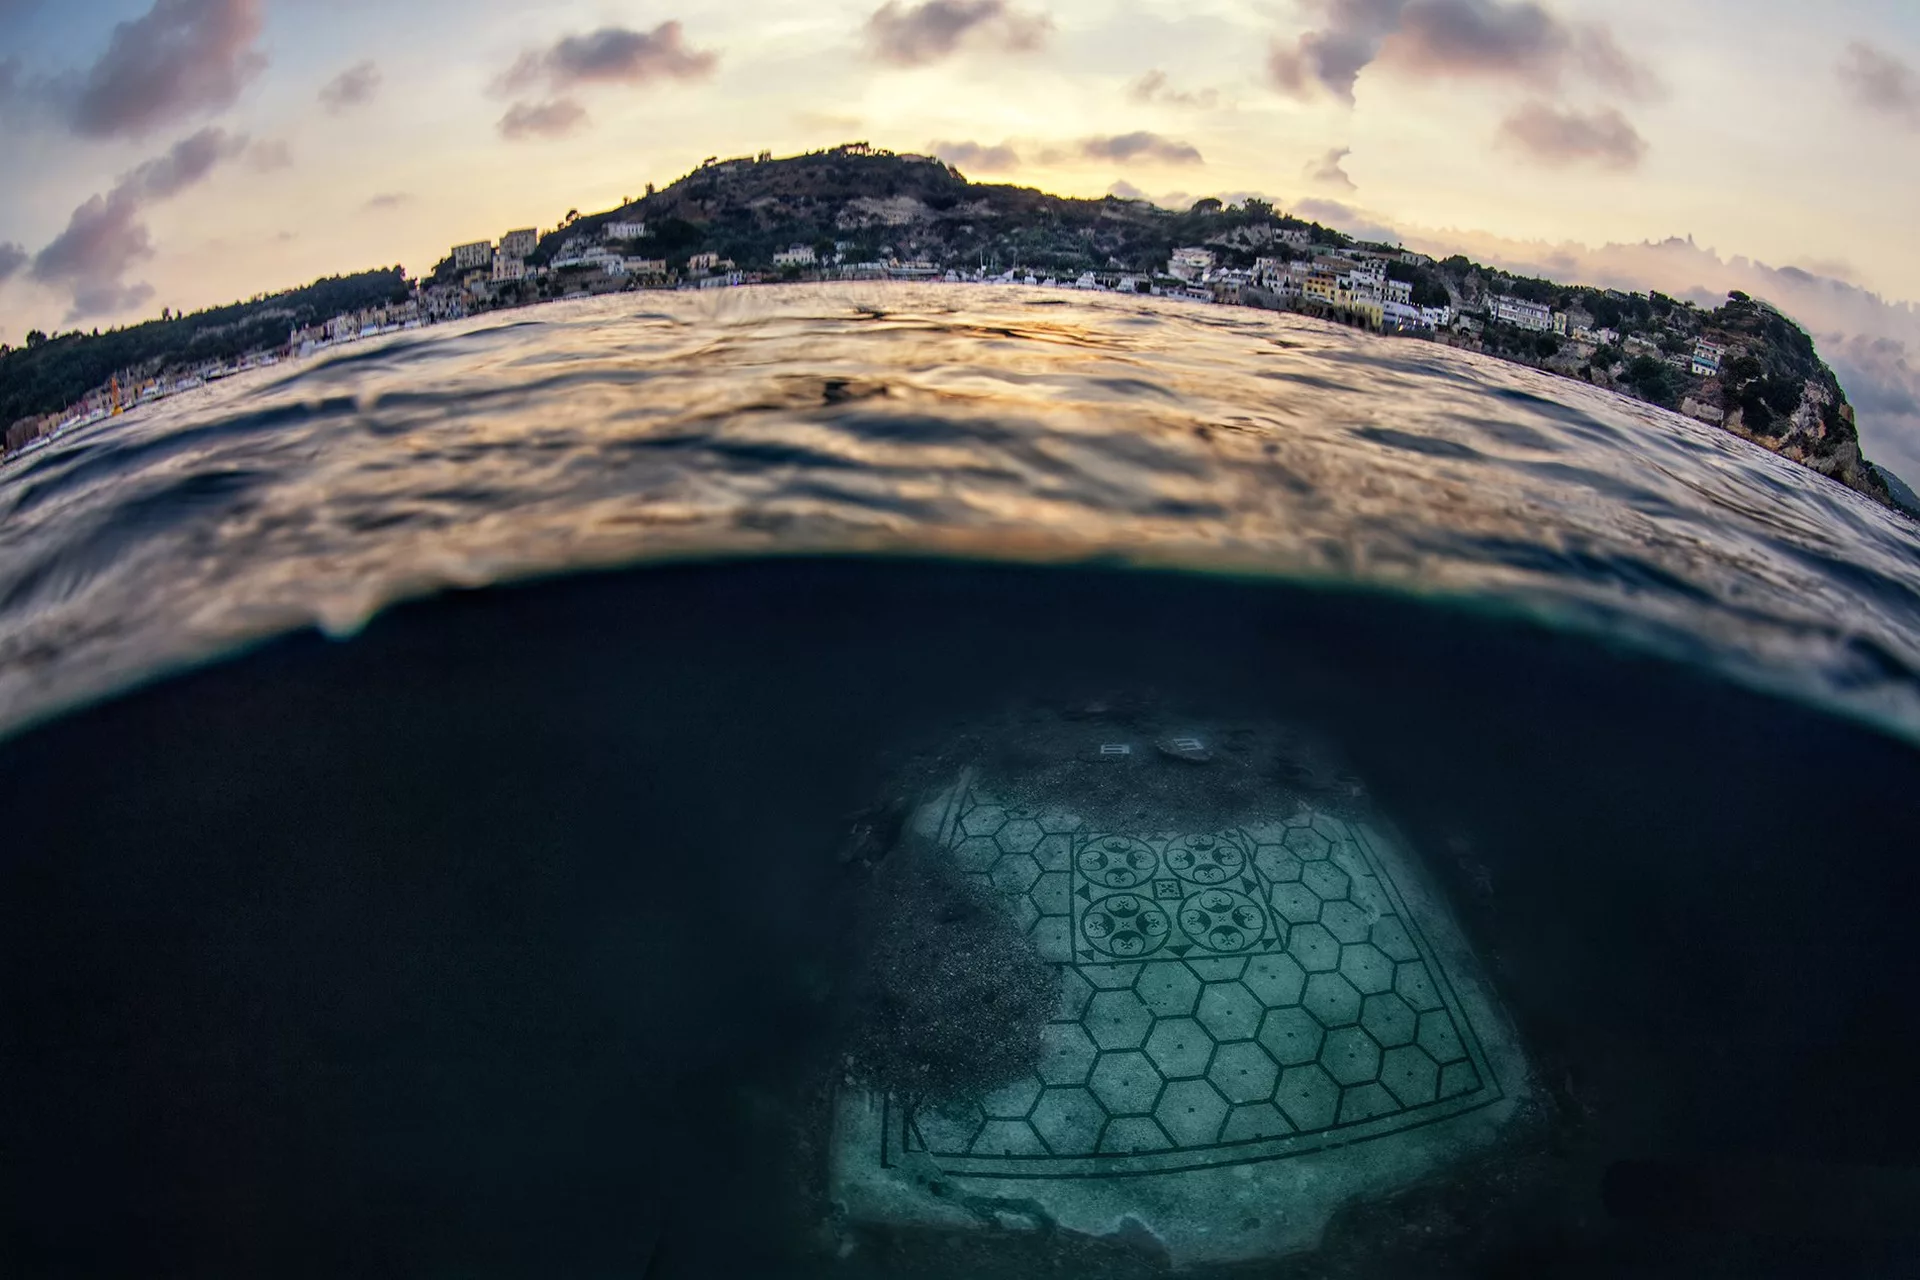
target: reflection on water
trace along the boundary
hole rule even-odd
[[[1027,558],[1099,557],[1464,595],[1628,636],[1907,728],[1920,727],[1920,539],[1910,523],[1728,434],[1575,384],[1434,346],[1377,339],[1285,316],[1106,297],[892,286],[729,291],[722,297],[649,294],[554,306],[350,348],[313,364],[93,428],[0,473],[0,717],[14,722],[243,638],[310,622],[348,633],[387,601],[426,590],[637,559],[803,550],[927,551]]]

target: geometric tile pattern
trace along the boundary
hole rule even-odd
[[[1385,1136],[1492,1103],[1502,1095],[1447,979],[1361,833],[1342,821],[1306,810],[1271,826],[1170,834],[1090,831],[1071,814],[1022,810],[965,788],[950,801],[940,838],[962,873],[996,898],[1059,974],[1059,1003],[1043,1032],[1037,1071],[983,1096],[936,1107],[888,1100],[884,1163],[903,1150],[925,1153],[950,1172],[992,1177],[1098,1177],[1265,1160]]]

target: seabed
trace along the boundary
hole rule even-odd
[[[1280,1256],[1315,1247],[1336,1210],[1431,1177],[1497,1140],[1525,1097],[1525,1058],[1457,928],[1414,860],[1371,824],[1300,806],[1289,814],[1214,830],[1171,829],[1146,820],[1126,830],[1097,829],[1074,814],[1070,795],[1008,804],[968,772],[918,809],[910,828],[999,905],[1058,976],[1058,1006],[1039,1032],[1034,1071],[971,1096],[933,1103],[848,1087],[836,1103],[831,1197],[848,1219],[874,1224],[1072,1231],[1094,1236],[1151,1237],[1176,1266]]]

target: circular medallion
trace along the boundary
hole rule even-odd
[[[1252,899],[1236,891],[1221,889],[1204,889],[1184,899],[1179,912],[1179,922],[1182,930],[1192,942],[1209,951],[1224,953],[1243,951],[1255,945],[1264,934],[1267,922],[1265,914]]]
[[[1094,902],[1086,909],[1081,922],[1081,933],[1092,946],[1107,955],[1124,958],[1135,958],[1152,952],[1160,947],[1170,932],[1170,923],[1166,912],[1147,899],[1128,893],[1119,893]]]
[[[1093,884],[1110,889],[1133,888],[1151,878],[1159,861],[1153,849],[1142,841],[1130,837],[1113,835],[1097,837],[1088,843],[1078,855],[1077,866],[1081,875]]]
[[[1196,834],[1179,838],[1169,846],[1166,861],[1175,876],[1191,884],[1206,886],[1221,884],[1238,877],[1245,870],[1246,860],[1244,852],[1232,841],[1213,834]]]

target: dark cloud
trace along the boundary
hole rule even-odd
[[[1079,154],[1086,159],[1105,160],[1122,162],[1145,159],[1167,164],[1202,164],[1201,152],[1189,143],[1167,138],[1149,131],[1135,131],[1126,134],[1082,139],[1078,146]]]
[[[1902,121],[1911,127],[1920,128],[1920,79],[1907,64],[1860,41],[1848,45],[1837,67],[1837,73],[1843,85],[1858,105]]]
[[[929,153],[951,165],[983,172],[1002,172],[1018,168],[1022,159],[1016,150],[1008,143],[989,145],[971,141],[936,141],[929,144]]]
[[[1303,173],[1308,180],[1321,185],[1336,187],[1351,191],[1357,187],[1342,166],[1344,161],[1350,154],[1350,148],[1339,147],[1330,149],[1322,155],[1304,166]]]
[[[350,67],[325,84],[318,93],[318,100],[329,112],[337,114],[372,101],[377,94],[382,82],[382,74],[377,64],[369,59]]]
[[[27,264],[29,257],[23,247],[16,243],[8,242],[0,242],[0,283],[4,283]]]
[[[1351,103],[1358,75],[1374,62],[1408,77],[1474,76],[1511,79],[1550,87],[1574,75],[1633,95],[1653,92],[1655,77],[1623,52],[1604,25],[1567,22],[1533,0],[1320,0],[1322,26],[1304,33],[1291,45],[1276,40],[1269,52],[1268,69],[1271,82],[1283,92],[1304,99],[1323,93]]]
[[[157,129],[192,116],[220,111],[232,105],[245,85],[264,68],[266,59],[254,46],[262,26],[260,0],[156,0],[148,14],[115,26],[107,49],[78,83],[68,108],[68,119],[76,133],[90,137],[143,137]]]
[[[1554,167],[1586,162],[1610,169],[1624,170],[1638,167],[1648,146],[1630,122],[1612,107],[1585,113],[1534,101],[1519,108],[1501,124],[1500,140],[1536,160]]]
[[[554,100],[535,103],[514,103],[498,123],[497,128],[504,138],[515,141],[541,138],[557,138],[572,132],[587,122],[587,112],[578,102],[566,97]]]
[[[248,139],[211,126],[177,143],[166,152],[125,173],[106,195],[97,194],[75,209],[65,230],[33,257],[30,275],[38,283],[67,291],[72,299],[67,322],[124,312],[144,304],[153,294],[145,283],[128,283],[124,277],[133,267],[153,256],[151,235],[142,215],[149,204],[172,197],[206,179],[220,164],[247,150]]]
[[[498,83],[502,92],[515,93],[542,84],[560,92],[583,84],[606,83],[637,85],[659,80],[695,80],[711,75],[719,60],[718,52],[687,46],[680,21],[667,21],[646,32],[608,26],[584,35],[566,36],[547,49],[525,52]]]
[[[1216,90],[1184,91],[1173,88],[1165,72],[1154,68],[1128,84],[1127,95],[1131,101],[1141,104],[1160,104],[1198,108],[1212,108],[1218,104],[1219,96]]]
[[[370,198],[363,207],[370,211],[387,211],[399,208],[413,200],[409,193],[391,192],[377,194]]]
[[[928,0],[914,7],[904,6],[900,0],[890,0],[870,16],[865,28],[870,54],[880,61],[904,68],[929,64],[955,54],[965,42],[980,42],[1005,51],[1022,52],[1039,48],[1053,27],[1049,18],[1020,11],[1004,0]]]

